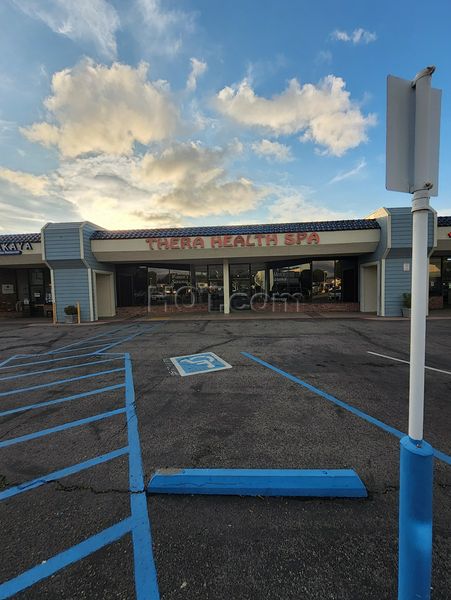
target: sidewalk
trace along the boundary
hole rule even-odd
[[[326,312],[315,312],[307,313],[281,312],[235,311],[228,315],[216,312],[183,312],[177,313],[171,312],[146,315],[131,315],[127,318],[121,317],[105,318],[95,322],[84,322],[79,324],[83,326],[93,326],[114,323],[169,321],[205,321],[272,320],[286,319],[299,320],[331,320],[335,319],[344,320],[351,319],[377,321],[405,321],[409,323],[409,319],[401,316],[389,317],[382,317],[372,313],[330,311]],[[48,319],[42,318],[22,319],[0,318],[0,325],[15,325],[32,327],[53,326],[52,322]],[[435,310],[427,317],[427,321],[442,320],[451,320],[451,311],[445,310]],[[56,327],[74,327],[78,324],[57,323]]]

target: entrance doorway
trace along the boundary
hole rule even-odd
[[[360,306],[361,312],[378,312],[378,263],[373,263],[375,264],[362,265],[361,270],[361,293]]]
[[[451,257],[443,258],[442,271],[442,278],[443,300],[443,305],[447,308],[451,308]]]
[[[108,317],[115,316],[114,287],[114,278],[112,273],[103,273],[95,272],[95,308],[96,318]]]

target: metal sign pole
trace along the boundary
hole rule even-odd
[[[428,295],[427,283],[428,267],[428,222],[431,182],[429,178],[430,169],[429,138],[431,111],[431,77],[435,67],[428,67],[418,74],[411,85],[415,90],[415,122],[414,177],[412,209],[413,217],[412,258],[410,371],[409,400],[409,420],[408,435],[401,440],[400,469],[399,543],[398,600],[428,600],[430,596],[432,557],[433,448],[423,438],[426,322]]]

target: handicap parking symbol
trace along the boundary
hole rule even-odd
[[[222,370],[232,368],[232,366],[212,352],[202,353],[169,358],[174,365],[181,376],[185,376]]]

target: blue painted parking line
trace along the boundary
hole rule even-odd
[[[376,426],[400,439],[406,435],[406,434],[395,428],[348,404],[323,391],[293,375],[247,352],[241,352],[241,354],[257,363],[274,371],[293,382],[298,384],[319,396],[340,407],[371,424]],[[451,457],[440,451],[434,449],[434,453],[437,458],[451,465]]]
[[[73,347],[66,350],[54,350],[42,353],[28,354],[24,354],[16,355],[16,357],[25,358],[30,358],[41,357],[52,356],[60,354],[64,354],[67,353],[69,357],[71,356],[69,353],[83,350],[85,347],[79,348],[81,347]],[[102,346],[106,342],[102,342],[102,343],[86,346],[86,348],[93,348]]]
[[[78,355],[72,355],[61,357],[23,363],[8,365],[0,368],[1,370],[8,369],[14,369],[22,367],[26,367],[35,365],[40,364],[44,364],[51,363],[59,361],[67,361],[78,358],[84,358],[96,356],[96,352],[91,352],[89,353],[85,353]],[[116,353],[121,356],[123,356],[123,353]],[[109,355],[117,354],[115,353],[109,353]],[[24,358],[21,356],[17,356],[17,358]]]
[[[35,371],[23,373],[18,373],[4,377],[0,377],[0,381],[5,381],[23,377],[27,377],[47,373],[66,370],[72,370],[78,368],[104,363],[115,361],[120,359],[120,357],[114,357],[105,359],[82,363],[78,363],[75,365],[71,365],[42,370]]]
[[[31,375],[38,376],[42,373],[76,370],[80,367],[122,359],[123,366],[86,375],[80,375],[49,383],[34,386],[17,388],[0,394],[6,396],[38,389],[47,389],[54,385],[69,383],[118,372],[124,373],[122,383],[94,389],[68,396],[22,406],[0,412],[0,417],[84,398],[124,388],[125,404],[121,408],[0,442],[1,448],[43,437],[47,435],[68,430],[121,414],[125,414],[128,439],[128,446],[42,476],[0,492],[0,500],[9,500],[18,495],[65,477],[69,476],[122,456],[128,455],[130,504],[131,517],[87,539],[0,585],[0,599],[10,597],[67,567],[127,534],[131,534],[133,549],[136,599],[141,600],[159,600],[158,583],[152,548],[152,543],[142,465],[130,355],[112,351],[105,354],[106,350],[154,330],[153,326],[116,339],[105,336],[104,342],[92,347],[92,352],[83,352],[84,348],[78,347],[87,340],[45,354],[17,355],[2,363],[5,375],[0,381],[20,380]],[[50,367],[32,372],[27,370],[43,363]],[[95,359],[104,355],[106,359],[85,361]],[[43,360],[35,359],[51,355]],[[133,329],[129,325],[127,334]],[[59,367],[60,361],[67,361]],[[77,359],[85,360],[77,364]]]
[[[82,339],[60,347],[54,351],[60,351],[80,344],[94,339],[100,339],[104,337],[107,337],[115,333],[123,331],[129,329],[137,324],[128,324],[130,325],[123,326],[110,331],[108,330],[99,333],[99,334]]]
[[[34,567],[22,573],[16,577],[0,585],[0,600],[4,600],[35,584],[44,579],[53,575],[62,569],[86,557],[100,549],[118,540],[128,533],[129,533],[133,525],[133,519],[128,518],[93,536]],[[146,598],[152,598],[150,595]]]
[[[0,448],[6,447],[42,437],[69,429],[101,420],[126,412],[126,408],[121,408],[98,414],[93,416],[70,422],[57,426],[35,432],[19,437],[6,440],[0,442]]]
[[[116,346],[132,340],[139,336],[144,335],[142,334],[152,332],[159,328],[160,325],[157,325],[143,331],[140,331],[134,334],[124,338],[121,340],[114,343],[109,344],[105,346],[101,352],[104,352]]]
[[[77,352],[94,348],[104,348],[105,346],[105,342],[100,343],[87,345],[87,346],[78,347],[70,348],[66,350],[61,351],[63,350],[54,351],[47,353],[46,354],[46,355],[50,355],[67,354],[71,352]]]
[[[62,384],[86,379],[118,372],[124,371],[124,368],[119,368],[102,371],[99,371],[95,373],[83,375],[81,376],[52,381],[52,382],[37,385],[24,388],[19,388],[0,393],[0,397],[4,397],[12,394],[16,394],[28,392],[34,390],[46,388],[51,387]]]
[[[147,490],[151,494],[222,495],[257,496],[296,497],[324,497],[367,498],[366,488],[354,470],[348,469],[326,470],[260,469],[160,469],[151,478]]]
[[[40,402],[0,412],[0,417],[41,408],[48,406],[60,404],[66,402],[91,396],[120,389],[125,387],[125,383],[115,384],[117,385],[108,386],[69,396],[49,401]]]
[[[7,489],[0,493],[0,501],[10,498],[17,495],[31,490],[74,474],[90,468],[107,462],[124,455],[129,451],[128,446],[114,451],[57,471],[48,474],[32,480]]]
[[[440,460],[448,464],[449,465],[451,465],[451,456],[441,451],[434,448],[433,449],[434,455]]]
[[[110,339],[110,335],[118,332],[124,332],[123,336],[117,338],[119,344],[130,336],[129,330],[134,327],[139,330],[131,335],[136,336],[146,333],[155,329],[155,325],[141,327],[134,324],[125,327],[119,330],[115,330],[110,332],[105,332],[104,334],[97,336],[93,336],[89,338],[85,338],[77,342],[75,342],[69,345],[58,348],[49,352],[53,354],[58,353],[71,351],[71,348],[78,349],[77,346],[93,340],[98,340],[104,338],[108,338],[99,345],[105,345],[106,348],[107,344],[104,344]]]
[[[1,368],[8,363],[16,358],[17,355],[12,355],[14,356],[10,357],[2,362],[0,362],[0,368]]]
[[[129,456],[129,472],[130,500],[133,523],[132,535],[134,554],[135,584],[137,600],[145,600],[149,598],[159,600],[159,594],[156,569],[153,557],[150,524],[148,513],[138,429],[137,417],[135,409],[135,396],[130,355],[125,353],[126,404],[128,430]]]

